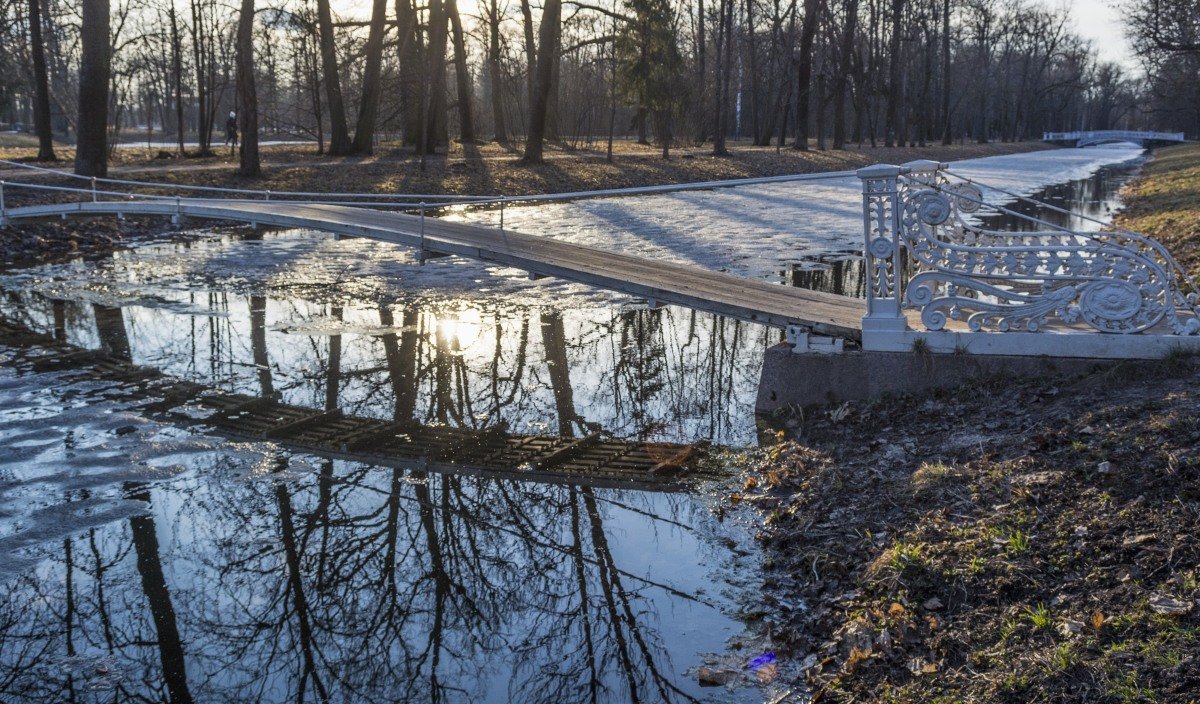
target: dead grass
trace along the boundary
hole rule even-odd
[[[237,159],[219,147],[214,157],[157,159],[159,149],[123,148],[115,152],[110,173],[139,179],[206,185],[240,186],[276,190],[443,193],[473,195],[524,195],[853,169],[879,162],[901,163],[920,158],[949,160],[1044,149],[1046,145],[1031,142],[927,147],[871,148],[800,152],[786,148],[733,145],[729,156],[713,157],[708,147],[676,149],[669,160],[663,160],[656,148],[625,141],[616,144],[614,162],[607,162],[602,143],[590,148],[571,149],[559,144],[548,150],[546,164],[533,166],[519,164],[519,145],[453,145],[450,152],[429,157],[424,165],[410,150],[394,144],[381,144],[372,156],[335,158],[316,154],[314,146],[278,145],[263,147],[264,176],[250,181],[233,175]],[[0,159],[31,159],[36,153],[34,148],[0,147]],[[68,164],[73,155],[72,149],[60,148],[59,157]]]
[[[1188,144],[1158,150],[1140,178],[1128,186],[1124,194],[1125,206],[1115,221],[1120,225],[1151,236],[1163,242],[1184,267],[1194,275],[1200,275],[1200,145]]]
[[[733,501],[760,510],[767,572],[763,587],[764,624],[791,663],[803,663],[806,683],[820,701],[889,702],[1200,702],[1200,432],[1200,369],[1194,359],[1145,364],[1140,373],[1100,372],[1074,380],[1006,380],[1001,388],[979,387],[856,405],[846,418],[810,413],[804,439],[787,441],[773,448],[747,476]]]

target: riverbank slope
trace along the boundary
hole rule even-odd
[[[1156,150],[1154,159],[1147,164],[1143,177],[1131,184],[1123,194],[1125,205],[1116,219],[1117,224],[1153,237],[1164,243],[1180,263],[1195,276],[1200,275],[1200,144],[1188,144]]]
[[[1052,380],[984,379],[957,390],[845,405],[780,420],[794,429],[778,445],[753,458],[729,504],[757,512],[768,566],[759,616],[791,663],[802,664],[802,684],[823,701],[935,702],[1195,702],[1200,695],[1200,364],[1182,356],[1153,363],[1130,364],[1076,378]],[[1119,221],[1162,238],[1194,273],[1200,263],[1200,147],[1165,149],[1128,192],[1129,210]]]

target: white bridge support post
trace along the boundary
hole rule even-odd
[[[884,338],[903,337],[907,327],[902,308],[903,291],[901,246],[899,237],[901,205],[899,201],[899,176],[907,170],[895,165],[880,164],[860,169],[855,173],[863,182],[864,255],[866,283],[867,312],[862,321],[862,345],[865,350],[871,350],[875,341]]]

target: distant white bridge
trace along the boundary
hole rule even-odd
[[[1043,141],[1050,142],[1074,142],[1076,147],[1083,147],[1106,143],[1125,142],[1135,143],[1145,147],[1164,144],[1181,143],[1185,141],[1185,133],[1181,132],[1173,133],[1165,132],[1114,130],[1101,130],[1097,131],[1047,132],[1043,133]]]

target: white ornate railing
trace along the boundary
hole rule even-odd
[[[1141,234],[1107,225],[1095,232],[1074,230],[986,202],[981,184],[951,173],[938,162],[915,162],[902,166],[874,166],[857,172],[863,183],[868,312],[863,322],[865,348],[898,350],[922,337],[939,350],[960,349],[980,335],[991,335],[986,352],[1021,354],[1071,354],[1079,336],[1043,335],[1030,348],[1027,333],[1111,333],[1196,340],[1200,331],[1199,288],[1160,243]],[[976,214],[984,208],[1033,222],[1038,230],[1014,232],[989,230],[979,226]],[[1135,343],[1104,344],[1087,343],[1077,356],[1138,356]],[[1025,333],[1017,338],[998,338],[997,333]]]

